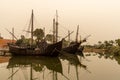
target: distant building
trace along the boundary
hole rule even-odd
[[[7,45],[8,43],[17,42],[14,40],[15,41],[8,39],[0,39],[0,48],[7,48],[9,46]]]

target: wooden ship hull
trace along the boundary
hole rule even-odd
[[[9,45],[9,52],[13,55],[22,55],[20,56],[24,55],[28,56],[26,55],[31,56],[58,56],[59,54],[59,52],[62,48],[62,44],[63,40],[62,40],[58,42],[53,44],[48,45],[44,50],[40,50],[38,47],[38,49],[25,47],[22,47],[14,45],[10,44],[12,45]]]
[[[77,51],[78,53],[82,53],[84,49],[84,46],[80,46]]]
[[[75,43],[71,45],[62,49],[62,51],[69,53],[74,54],[76,53],[81,43]]]

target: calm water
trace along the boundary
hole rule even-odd
[[[10,62],[2,63],[0,65],[0,80],[120,80],[120,64],[119,66],[120,57],[115,58],[110,56],[111,55],[107,55],[92,53],[84,53],[84,57],[77,55],[64,55],[60,57],[56,58],[44,57],[11,57],[9,61]]]

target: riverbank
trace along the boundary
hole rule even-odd
[[[83,52],[93,52],[98,53],[102,53],[106,50],[105,49],[101,49],[89,48],[84,48]]]
[[[8,62],[10,58],[10,56],[0,56],[0,63]]]

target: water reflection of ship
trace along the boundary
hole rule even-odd
[[[82,58],[83,57],[84,57],[83,53],[80,53],[77,55],[73,54],[65,53],[64,55],[64,53],[59,57],[63,60],[67,60],[71,66],[72,65],[76,66],[74,65],[79,66],[85,68],[87,68],[85,67],[87,66],[82,64],[80,58],[79,60],[78,55]]]
[[[76,79],[79,80],[79,77],[78,68],[82,68],[88,71],[89,72],[87,69],[87,66],[81,63],[81,58],[85,58],[84,57],[83,55],[79,55],[80,59],[79,60],[78,55],[66,53],[62,55],[59,57],[63,60],[67,60],[68,62],[68,75],[70,72],[70,66],[74,66],[75,68],[76,75]],[[81,54],[83,54],[82,52]]]
[[[58,57],[53,57],[53,58],[41,56],[42,57],[36,57],[28,56],[22,57],[24,56],[19,57],[15,56],[17,57],[12,57],[9,61],[9,63],[7,67],[8,69],[12,68],[11,69],[18,67],[16,68],[21,68],[22,67],[23,68],[30,67],[30,80],[33,80],[33,73],[34,75],[33,70],[36,72],[44,72],[44,68],[45,69],[49,70],[53,72],[53,76],[54,78],[57,77],[57,73],[63,74],[62,71],[62,66],[60,61]],[[17,71],[16,71],[11,74],[11,75],[8,79],[12,78],[15,74]]]

